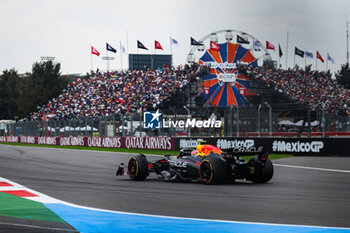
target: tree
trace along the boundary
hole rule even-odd
[[[32,72],[23,83],[25,90],[23,94],[24,98],[28,100],[29,102],[26,109],[22,110],[28,114],[34,110],[35,111],[37,106],[41,106],[47,103],[51,99],[58,96],[61,92],[61,90],[65,88],[67,84],[67,80],[60,77],[60,63],[54,63],[51,61],[44,62],[37,62],[33,64],[32,68]]]
[[[12,119],[18,114],[17,103],[21,92],[20,87],[20,83],[21,81],[18,74],[16,70],[12,69],[11,70],[7,70],[3,71],[3,73],[0,77],[0,119]]]
[[[335,74],[337,82],[342,85],[349,89],[350,87],[350,72],[349,63],[348,63],[341,65],[341,70],[339,71]]]
[[[3,75],[0,75],[0,119],[13,119],[16,117],[23,118],[28,116],[32,112],[37,110],[36,106],[41,106],[47,103],[51,99],[58,96],[68,83],[68,79],[60,77],[60,64],[49,61],[45,62],[37,62],[32,65],[32,73],[26,73],[23,77],[19,77],[17,71],[13,69],[3,71]]]

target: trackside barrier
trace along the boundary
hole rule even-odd
[[[285,138],[281,137],[275,138],[265,137],[248,138],[236,137],[203,137],[177,138],[164,136],[152,137],[85,137],[81,136],[73,137],[48,137],[26,136],[1,136],[0,142],[11,143],[21,143],[40,144],[64,146],[81,146],[90,147],[113,148],[145,149],[164,150],[171,150],[190,149],[194,148],[201,142],[208,144],[214,145],[222,149],[233,149],[237,152],[249,152],[249,148],[254,147],[262,147],[267,151],[271,153],[284,153],[298,155],[316,155],[329,156],[333,155],[344,156],[350,156],[349,148],[350,138]]]
[[[298,155],[330,156],[334,155],[341,156],[350,156],[349,146],[350,142],[350,138],[279,138],[264,138],[260,137],[254,138],[247,138],[223,137],[219,138],[209,137],[198,137],[194,138],[177,138],[175,148],[180,149],[194,148],[198,145],[200,141],[205,141],[206,144],[214,145],[222,149],[232,149],[237,152],[250,152],[249,148],[253,147],[257,148],[261,147],[265,150],[271,153],[282,153]]]
[[[100,147],[103,148],[123,148],[136,149],[171,150],[175,150],[175,138],[171,137],[164,136],[152,137],[85,137],[81,136],[73,137],[52,137],[24,136],[5,136],[0,138],[0,142],[15,143],[43,144],[47,145],[70,146]]]

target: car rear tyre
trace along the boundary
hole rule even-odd
[[[266,183],[272,179],[274,171],[273,165],[270,159],[267,159],[267,160],[264,167],[256,168],[256,170],[255,174],[251,177],[251,181],[255,183]]]
[[[136,155],[129,160],[128,167],[128,172],[129,176],[132,180],[136,180],[140,181],[145,180],[149,173],[148,172],[148,162],[145,156],[143,155]]]
[[[224,161],[219,157],[208,157],[203,159],[200,165],[200,177],[202,181],[206,184],[216,184],[224,182],[226,177],[226,167]]]

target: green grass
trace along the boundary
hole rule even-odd
[[[104,151],[115,152],[138,153],[146,154],[161,155],[168,154],[172,155],[176,155],[180,152],[174,150],[168,151],[160,150],[138,149],[118,148],[100,148],[94,147],[74,146],[62,146],[50,145],[34,144],[14,143],[0,143],[1,144],[21,146],[38,147],[53,148],[70,149],[85,150]]]
[[[284,158],[292,157],[294,155],[286,154],[270,154],[269,157],[269,159],[274,160]],[[247,161],[251,158],[256,156],[240,156],[240,158],[245,159],[243,160]]]
[[[94,147],[72,146],[63,146],[34,144],[14,143],[0,143],[0,144],[9,145],[23,146],[34,147],[56,148],[69,149],[86,150],[103,151],[115,152],[136,153],[149,154],[156,155],[160,155],[169,154],[173,156],[178,155],[179,151],[173,150],[170,151],[158,150],[134,149],[120,148],[98,148]],[[269,158],[273,160],[283,158],[292,157],[292,155],[288,154],[270,154]],[[247,161],[248,160],[252,157],[255,157],[253,156],[239,156],[243,159]]]

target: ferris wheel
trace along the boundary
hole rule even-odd
[[[236,42],[237,35],[241,37],[246,40],[250,44],[239,44],[243,47],[249,49],[259,62],[262,61],[262,58],[271,58],[271,56],[262,43],[258,39],[251,35],[247,33],[237,30],[232,29],[228,30],[221,30],[210,33],[200,39],[199,41],[202,45],[195,46],[191,46],[190,52],[187,56],[186,63],[190,63],[197,62],[198,60],[203,54],[206,50],[210,48],[210,42],[212,41],[215,43],[232,42],[234,39]]]
[[[197,63],[206,65],[210,68],[210,72],[203,77],[203,95],[208,105],[224,108],[234,105],[238,107],[247,105],[247,96],[255,94],[250,91],[250,83],[249,78],[244,75],[239,73],[238,69],[240,65],[244,65],[257,66],[262,63],[265,58],[270,59],[272,58],[261,42],[247,33],[235,30],[222,30],[208,34],[199,41],[199,45],[192,46],[187,58],[187,63]],[[235,38],[237,43],[231,42]]]

